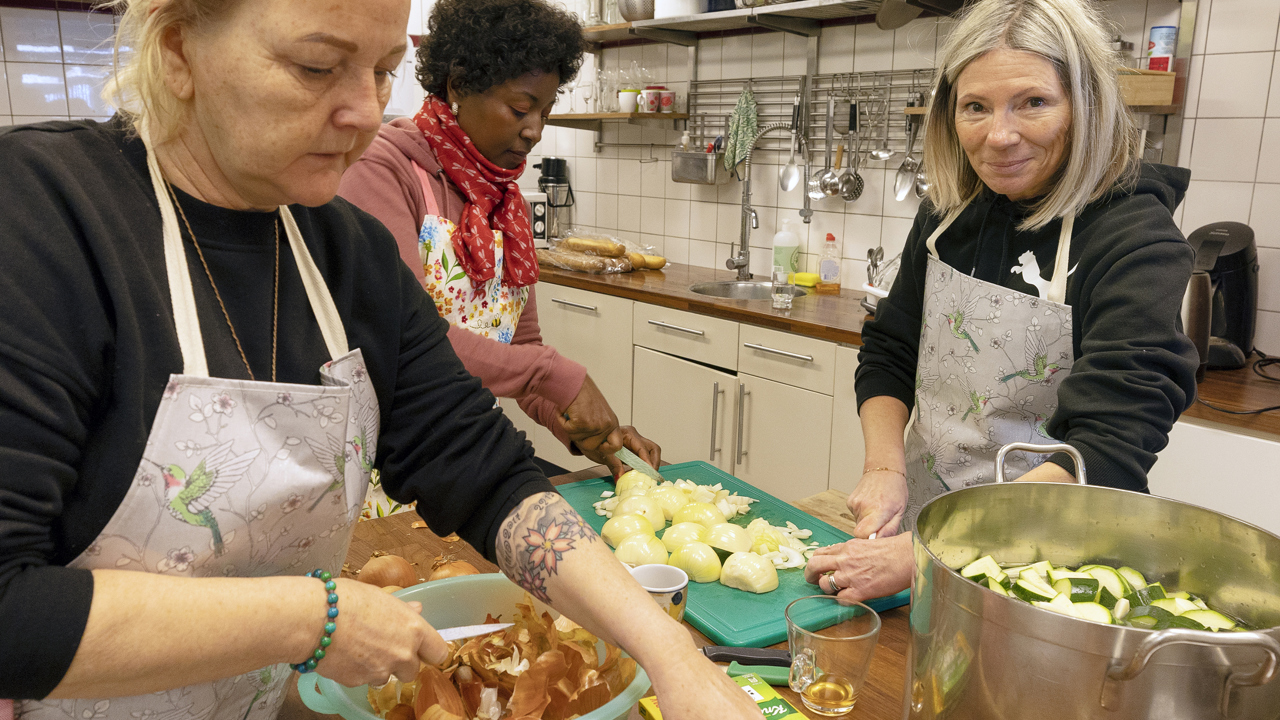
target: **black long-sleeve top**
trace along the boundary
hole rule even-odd
[[[64,567],[93,541],[122,501],[135,474],[168,377],[183,370],[166,277],[159,210],[146,167],[144,145],[117,120],[110,123],[60,122],[9,129],[0,134],[0,633],[0,698],[42,698],[60,682],[79,645],[94,592],[91,572]],[[521,499],[553,488],[532,462],[532,450],[454,354],[434,305],[401,260],[393,236],[375,219],[340,198],[319,207],[290,207],[342,318],[350,347],[361,349],[380,404],[382,427],[376,460],[388,495],[402,502],[418,501],[418,511],[440,535],[456,532],[492,558],[498,526]],[[257,379],[270,379],[276,213],[235,211],[208,205],[178,191],[179,202],[188,217]],[[277,375],[279,382],[319,384],[319,367],[330,359],[291,254],[282,237]],[[184,239],[211,376],[247,379],[248,374],[186,231]]]
[[[1052,437],[1076,447],[1083,455],[1089,483],[1145,492],[1146,477],[1178,416],[1195,401],[1197,354],[1191,341],[1181,332],[1179,312],[1195,255],[1170,215],[1184,196],[1191,173],[1179,168],[1144,163],[1138,181],[1131,191],[1118,191],[1087,206],[1074,223],[1066,301],[1072,308],[1074,363],[1069,376],[1057,387],[1058,408],[1045,427]],[[875,319],[865,326],[855,386],[859,404],[874,396],[893,396],[912,409],[927,257],[926,241],[942,221],[925,201],[920,208],[905,245],[900,270],[888,297],[878,302]],[[988,191],[968,206],[936,242],[940,260],[974,277],[1034,296],[1037,290],[1011,271],[1023,253],[1033,250],[1046,278],[1053,267],[1061,226],[1057,220],[1036,231],[1020,232],[1016,226],[1030,214],[1028,207]],[[1075,467],[1068,455],[1056,454],[1049,459],[1070,471]]]

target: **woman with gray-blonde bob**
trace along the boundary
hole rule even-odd
[[[119,0],[121,43],[133,49],[111,88],[123,111],[108,122],[51,122],[0,131],[0,492],[0,668],[0,712],[28,720],[182,718],[273,720],[297,674],[314,672],[352,688],[415,675],[450,658],[450,649],[424,616],[445,616],[340,575],[374,469],[387,496],[416,510],[439,536],[456,532],[530,594],[621,647],[644,666],[670,718],[759,718],[755,703],[696,649],[687,631],[655,603],[539,471],[529,446],[455,355],[434,304],[401,261],[395,239],[376,219],[335,196],[341,176],[377,135],[395,71],[408,47],[409,0]]]
[[[993,480],[995,453],[1007,443],[1066,444],[1079,451],[1090,483],[1146,492],[1146,476],[1178,415],[1194,400],[1197,355],[1178,327],[1179,307],[1194,255],[1171,217],[1190,180],[1186,170],[1141,162],[1138,135],[1115,78],[1119,60],[1109,47],[1105,23],[1091,0],[978,0],[969,6],[942,45],[926,120],[924,162],[933,183],[907,237],[898,275],[864,331],[856,387],[866,452],[862,477],[847,503],[857,522],[854,541],[815,553],[805,575],[825,591],[858,600],[886,595],[909,586],[913,562],[909,532],[922,505],[941,493]],[[1076,468],[1070,454],[1009,456],[1007,475],[1023,481],[1071,482]]]

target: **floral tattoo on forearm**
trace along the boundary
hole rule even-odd
[[[558,574],[559,564],[569,552],[581,544],[594,542],[598,536],[592,527],[557,494],[544,493],[531,503],[518,509],[505,521],[500,532],[497,550],[501,566],[508,576],[533,596],[544,602],[551,602],[545,585],[552,575]]]

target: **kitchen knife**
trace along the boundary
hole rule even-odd
[[[755,674],[771,686],[789,686],[790,669],[772,666],[760,666],[742,665],[734,661],[725,670],[730,677],[738,677],[745,674]]]
[[[659,472],[624,446],[613,455],[624,464],[648,476],[658,482],[662,482],[666,479]]]
[[[735,661],[750,665],[767,666],[789,668],[792,660],[790,651],[779,649],[716,646],[706,646],[700,649],[706,657],[714,662],[726,662]]]
[[[512,627],[515,623],[490,623],[488,624],[482,624],[442,629],[437,630],[441,636],[446,641],[454,641],[472,637],[485,635]]]

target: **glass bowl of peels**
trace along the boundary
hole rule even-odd
[[[394,592],[395,596],[423,604],[423,615],[434,627],[445,628],[493,622],[513,622],[514,626],[498,633],[450,643],[451,657],[442,667],[423,665],[417,678],[393,679],[386,686],[349,688],[314,673],[299,675],[298,688],[304,704],[315,712],[340,715],[347,720],[502,720],[515,717],[531,717],[543,720],[622,720],[651,687],[647,675],[629,656],[541,604],[500,573],[488,573],[435,580]]]

